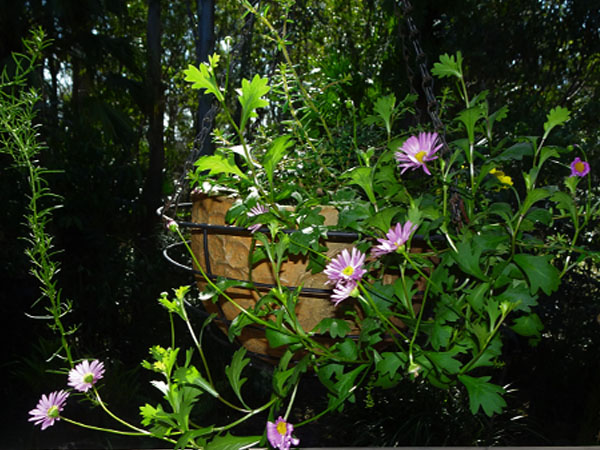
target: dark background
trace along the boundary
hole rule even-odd
[[[154,210],[171,194],[198,132],[208,101],[196,97],[182,82],[181,70],[204,59],[228,35],[237,45],[231,85],[255,73],[268,74],[278,56],[258,25],[241,17],[241,8],[231,1],[87,0],[0,0],[0,65],[10,64],[11,52],[22,51],[22,41],[33,27],[41,26],[52,40],[33,83],[44,95],[38,114],[40,138],[47,145],[40,164],[62,172],[48,176],[49,189],[63,197],[50,225],[62,270],[57,279],[65,297],[73,300],[74,308],[64,321],[81,326],[72,344],[78,356],[102,359],[108,367],[103,393],[113,408],[136,420],[138,405],[159,400],[140,364],[151,344],[168,344],[168,318],[156,301],[160,293],[190,282],[190,276],[168,264],[160,254],[167,240]],[[497,372],[495,382],[510,387],[507,412],[493,418],[471,415],[464,391],[443,392],[418,382],[404,384],[391,392],[359,394],[355,405],[297,432],[304,445],[596,445],[600,430],[599,285],[595,266],[573,273],[554,296],[541,300],[539,313],[547,329],[536,348],[517,336],[506,336],[505,365]],[[600,15],[596,1],[498,0],[416,1],[412,13],[430,66],[441,54],[462,51],[472,92],[488,88],[490,104],[510,106],[510,116],[500,126],[523,132],[540,129],[548,111],[557,104],[570,108],[573,118],[559,135],[560,144],[578,144],[586,151],[592,170],[593,185],[597,185],[600,101]],[[0,218],[0,259],[2,266],[2,352],[0,393],[3,403],[2,437],[6,448],[107,448],[162,444],[109,438],[61,423],[42,433],[25,420],[41,394],[62,387],[64,379],[47,371],[60,362],[44,363],[57,347],[57,338],[45,323],[24,316],[43,313],[42,305],[32,306],[40,292],[29,274],[23,220],[27,198],[27,181],[6,155],[0,155],[0,190],[4,208]],[[366,111],[378,95],[393,92],[401,99],[410,90],[399,25],[403,13],[392,0],[298,0],[290,8],[289,40],[301,73],[308,72],[316,60],[330,77],[352,74],[343,91]],[[327,401],[323,393],[309,381],[298,402],[297,415]],[[107,420],[84,404],[69,403],[69,415],[99,425]],[[209,335],[208,342],[216,366],[225,364],[232,349]],[[268,368],[257,362],[251,388],[261,398],[261,380],[268,380]],[[208,402],[205,414],[227,414]],[[409,53],[408,68],[418,74],[413,55]],[[429,121],[421,99],[421,122]],[[369,408],[369,424],[361,422],[365,408]],[[274,1],[269,2],[275,12],[282,6]],[[417,74],[412,86],[420,88]]]

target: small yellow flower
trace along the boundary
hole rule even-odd
[[[503,171],[493,168],[489,173],[495,176],[502,184],[507,185],[502,187],[507,189],[507,186],[513,186],[513,182],[511,177],[506,175]]]

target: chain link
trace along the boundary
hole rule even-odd
[[[194,139],[194,144],[183,166],[182,171],[179,177],[173,180],[174,190],[174,194],[167,197],[163,206],[162,211],[163,217],[168,210],[172,216],[176,216],[179,203],[182,196],[186,191],[189,184],[185,182],[189,172],[202,153],[206,140],[211,133],[213,128],[213,123],[216,116],[220,109],[220,105],[214,101],[211,106],[202,119],[201,126],[199,131]],[[249,34],[254,18],[253,14],[248,14],[244,24],[238,41],[232,49],[228,71],[232,73],[238,61],[238,56],[241,52]],[[256,0],[257,5],[261,0]]]
[[[422,48],[419,38],[419,32],[411,15],[413,8],[410,0],[399,0],[399,5],[401,9],[406,28],[400,28],[406,34],[401,34],[402,39],[403,53],[407,68],[407,72],[411,89],[411,93],[414,93],[414,73],[408,61],[408,50],[407,50],[404,36],[407,34],[408,39],[412,45],[415,55],[415,61],[421,75],[421,86],[427,102],[427,111],[435,130],[439,135],[442,145],[442,153],[447,152],[448,148],[445,136],[445,126],[439,117],[439,104],[433,91],[433,78],[430,73],[427,64],[427,57]],[[420,112],[417,108],[417,117],[420,117]]]

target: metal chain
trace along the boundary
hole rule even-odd
[[[186,179],[189,172],[198,158],[202,153],[206,139],[212,133],[214,119],[220,108],[220,106],[217,102],[213,102],[210,108],[203,117],[200,129],[194,140],[194,144],[190,153],[183,166],[182,171],[179,177],[173,180],[174,188],[174,194],[167,197],[161,210],[163,217],[168,210],[174,218],[176,215],[179,202],[187,187]],[[231,74],[237,62],[237,57],[241,52],[252,26],[253,14],[248,14],[240,34],[240,38],[231,51],[231,56],[228,69]],[[258,4],[260,0],[255,1]]]
[[[414,81],[415,74],[412,68],[408,47],[407,48],[408,32],[407,27],[403,18],[398,12],[398,8],[395,8],[398,18],[398,27],[399,35],[401,40],[402,54],[404,60],[410,93],[416,97],[418,96]],[[414,107],[415,112],[413,116],[415,127],[420,122],[421,112],[416,101],[415,100]]]
[[[421,87],[425,95],[427,103],[427,110],[435,130],[439,135],[442,145],[442,153],[447,152],[448,148],[445,136],[445,126],[439,117],[439,105],[433,91],[433,79],[427,66],[427,57],[422,48],[419,38],[419,32],[411,15],[413,7],[409,0],[399,0],[399,4],[402,10],[402,14],[408,30],[408,37],[412,45],[415,55],[415,61],[421,75]],[[402,39],[403,50],[409,76],[409,81],[411,85],[411,89],[414,89],[413,82],[414,73],[408,63],[407,51],[405,47],[404,39]]]

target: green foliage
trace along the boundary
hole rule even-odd
[[[489,383],[490,377],[472,377],[465,375],[460,375],[458,378],[466,387],[469,393],[470,405],[471,412],[475,414],[480,407],[489,416],[501,412],[504,407],[506,407],[506,403],[500,395],[504,393],[504,389],[499,386]]]
[[[454,77],[459,79],[463,79],[462,59],[462,55],[460,51],[457,51],[456,56],[452,55],[444,54],[440,56],[440,61],[433,64],[432,74],[440,78],[450,77]]]

